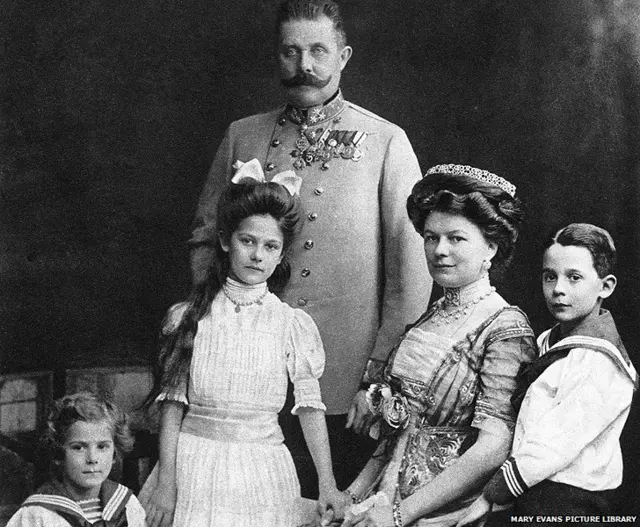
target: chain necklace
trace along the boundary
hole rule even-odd
[[[451,324],[454,320],[458,320],[462,317],[468,315],[471,310],[481,301],[494,293],[496,289],[492,286],[487,292],[472,300],[453,311],[449,312],[445,311],[444,306],[448,304],[445,298],[440,299],[437,304],[431,320],[436,326],[440,326],[443,324]]]
[[[246,307],[255,304],[262,305],[262,301],[265,297],[269,291],[268,288],[265,288],[264,292],[260,294],[260,296],[252,300],[248,301],[240,301],[232,297],[226,284],[225,283],[222,287],[223,292],[228,299],[235,305],[235,312],[240,313],[242,307]]]

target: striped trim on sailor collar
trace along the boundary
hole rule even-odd
[[[125,505],[131,492],[129,488],[120,484],[116,484],[118,485],[113,494],[104,507],[102,515],[103,519],[109,521],[114,517],[121,507]]]
[[[622,371],[627,374],[634,384],[636,390],[639,385],[638,375],[632,364],[622,354],[618,348],[610,342],[604,339],[580,335],[570,336],[562,339],[549,348],[549,338],[552,332],[549,330],[542,340],[542,344],[540,347],[540,356],[553,351],[559,351],[564,349],[585,348],[596,350],[607,354]]]
[[[86,519],[81,508],[76,502],[69,498],[63,496],[48,494],[35,494],[30,496],[23,502],[22,506],[39,505],[67,512],[80,517]]]
[[[54,494],[34,494],[26,499],[22,506],[39,505],[67,512],[86,520],[86,517],[77,502],[67,497]],[[104,507],[102,513],[102,519],[107,521],[111,520],[119,514],[121,510],[126,504],[131,493],[130,488],[114,482],[105,482],[103,485],[110,483],[116,487],[107,488],[107,496],[110,490],[114,490]]]

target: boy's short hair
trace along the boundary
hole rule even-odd
[[[600,227],[586,223],[573,223],[556,232],[546,245],[545,250],[555,243],[565,246],[577,246],[586,248],[592,256],[594,267],[599,277],[603,278],[614,272],[617,256],[614,242],[608,231]]]
[[[48,417],[47,428],[43,437],[43,447],[48,458],[59,465],[60,460],[64,459],[63,448],[70,427],[78,421],[91,422],[105,422],[109,424],[113,435],[114,449],[116,460],[121,460],[123,454],[132,449],[134,440],[130,431],[126,415],[117,408],[114,404],[99,396],[88,392],[79,392],[75,394],[65,396],[55,401]]]

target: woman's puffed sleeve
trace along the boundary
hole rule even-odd
[[[179,379],[175,379],[170,385],[164,383],[161,391],[157,397],[155,402],[160,402],[166,400],[174,401],[188,405],[187,389],[188,377],[188,372],[184,372]],[[183,317],[190,305],[186,302],[182,302],[172,306],[168,311],[162,325],[162,332],[163,336],[168,336],[177,331]],[[177,359],[172,356],[163,358],[164,370],[167,371],[170,362]]]
[[[486,343],[483,363],[480,373],[478,392],[472,426],[492,433],[501,435],[505,433],[512,434],[514,428],[517,415],[511,403],[511,397],[516,387],[516,380],[521,364],[530,362],[537,357],[537,349],[533,332],[528,325],[524,327],[516,327],[509,329],[501,329],[490,335]]]
[[[296,309],[291,325],[287,347],[287,367],[290,379],[294,386],[294,392],[295,404],[291,412],[296,415],[301,407],[307,407],[319,409],[325,412],[326,408],[322,401],[319,383],[319,379],[324,371],[325,361],[325,354],[320,335],[316,325],[310,316],[301,310]]]

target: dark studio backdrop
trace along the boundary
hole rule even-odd
[[[0,0],[0,347],[3,373],[46,368],[58,373],[69,367],[147,364],[154,353],[157,330],[167,306],[185,297],[190,285],[186,241],[205,174],[226,127],[232,120],[280,105],[273,50],[274,0],[196,1]],[[465,163],[492,170],[515,183],[528,212],[516,258],[506,277],[496,285],[504,296],[527,312],[537,333],[549,325],[539,283],[540,246],[553,229],[574,221],[589,221],[609,229],[619,247],[618,288],[609,304],[635,364],[640,366],[640,100],[640,5],[637,0],[447,1],[404,0],[388,1],[346,0],[342,2],[354,55],[342,78],[345,97],[405,128],[424,170],[435,163]],[[636,474],[640,469],[634,447],[640,440],[640,413],[634,408],[624,436],[626,470],[625,493],[637,496]],[[633,498],[622,513],[638,509]]]

